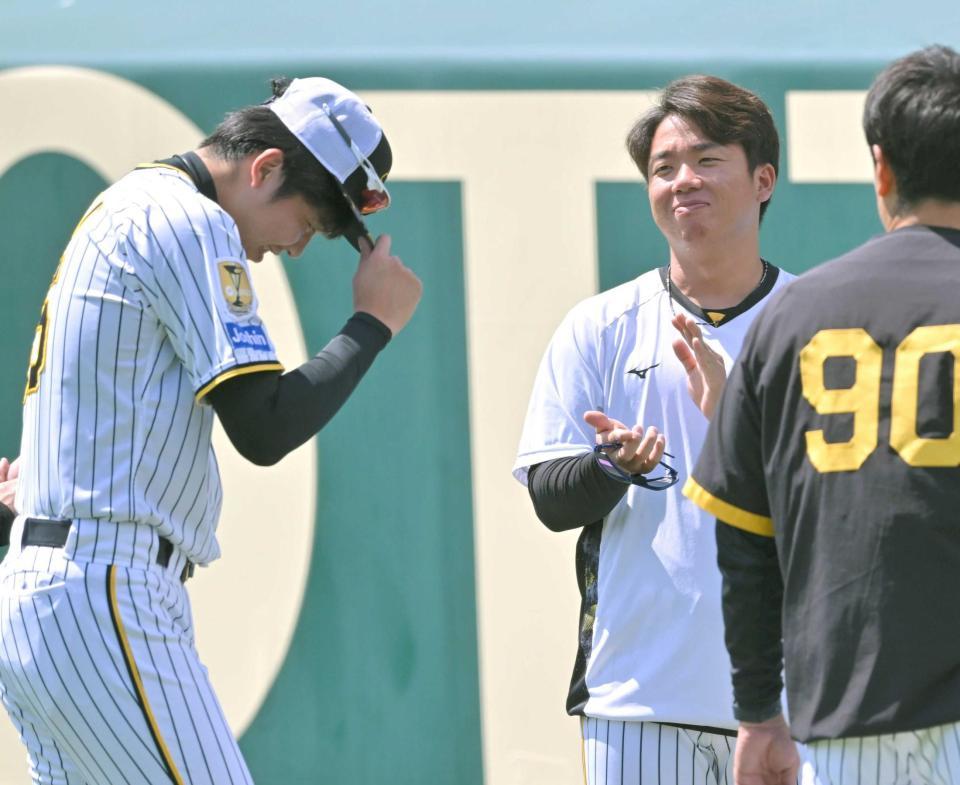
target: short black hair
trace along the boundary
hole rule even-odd
[[[739,144],[744,150],[751,174],[760,165],[769,163],[779,173],[779,135],[768,107],[758,96],[746,89],[718,77],[706,75],[690,75],[672,81],[664,88],[655,106],[646,112],[629,131],[626,142],[628,151],[643,177],[647,179],[652,142],[657,129],[667,116],[677,116],[695,125],[712,141],[720,145]],[[761,220],[771,199],[769,199],[760,205]]]
[[[934,45],[912,53],[891,63],[875,79],[868,93],[863,114],[863,125],[868,145],[880,147],[895,177],[901,207],[912,205],[927,199],[960,201],[960,55],[948,46]]]
[[[355,218],[337,180],[293,134],[270,108],[269,101],[264,104],[249,106],[229,113],[210,135],[201,143],[201,147],[210,147],[218,157],[227,160],[238,160],[271,148],[280,149],[284,155],[282,169],[283,181],[276,194],[276,198],[299,195],[318,211],[321,233],[330,238],[341,236],[354,224]],[[271,81],[273,99],[283,95],[292,80],[284,77]]]

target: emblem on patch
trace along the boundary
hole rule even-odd
[[[232,313],[239,314],[247,313],[251,310],[253,302],[253,293],[246,270],[239,262],[225,261],[218,264],[221,287],[227,306]]]

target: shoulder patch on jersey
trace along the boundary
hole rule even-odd
[[[240,314],[248,313],[252,309],[253,293],[246,270],[238,261],[223,261],[218,263],[218,268],[222,292],[229,310],[233,313]]]
[[[234,348],[239,348],[268,351],[272,348],[262,326],[258,324],[242,325],[234,323],[227,323],[227,328],[229,339]]]

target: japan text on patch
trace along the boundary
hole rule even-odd
[[[244,348],[248,349],[270,351],[271,345],[261,325],[241,325],[234,323],[228,323],[227,328],[229,339],[232,345],[237,349]]]
[[[218,265],[219,275],[222,292],[228,308],[233,313],[242,314],[250,311],[253,303],[253,292],[245,267],[238,261],[220,261]]]

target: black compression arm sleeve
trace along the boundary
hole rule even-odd
[[[299,367],[283,375],[267,372],[242,375],[226,381],[211,390],[208,396],[231,442],[244,457],[257,465],[271,465],[316,434],[334,415],[348,398],[379,352],[389,341],[392,333],[382,322],[366,313],[358,312],[351,317],[341,331],[321,352]]]
[[[592,451],[582,455],[559,458],[531,466],[528,471],[528,489],[538,518],[552,531],[563,531],[591,524],[602,519],[615,507],[630,486],[607,475],[598,464]]]
[[[0,547],[5,547],[9,545],[9,539],[11,527],[16,516],[15,512],[5,504],[0,501]]]
[[[753,534],[718,520],[716,528],[718,563],[722,577],[722,604],[725,629],[725,643],[731,658],[734,695],[734,714],[737,719],[749,722],[759,722],[778,715],[780,711],[780,698],[783,686],[781,676],[783,661],[781,617],[782,613],[783,585],[774,538]]]

